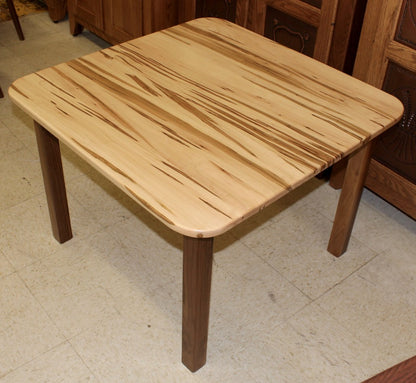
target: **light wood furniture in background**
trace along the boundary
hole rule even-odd
[[[349,156],[349,163],[328,248],[337,257],[345,251],[358,205],[368,162],[371,140],[400,119],[404,107],[394,97],[310,58],[227,21],[201,18],[27,76],[16,81],[8,91],[12,100],[36,120],[35,126],[53,231],[58,241],[63,242],[72,237],[58,140],[66,144],[167,226],[183,235],[183,300],[182,361],[190,370],[195,371],[205,364],[206,357],[213,244],[213,238],[229,230],[344,157]]]
[[[416,219],[416,0],[369,0],[364,22],[356,63],[354,70],[354,76],[364,81],[389,92],[401,99],[405,107],[405,113],[400,123],[379,138],[374,148],[374,152],[366,182],[367,187],[412,217]],[[330,183],[337,188],[342,185],[342,166],[338,166]]]

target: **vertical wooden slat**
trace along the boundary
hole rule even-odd
[[[402,0],[379,0],[369,2],[365,14],[361,36],[354,68],[353,76],[370,84],[381,89],[384,79],[384,75],[386,71],[388,63],[388,59],[385,53],[390,42],[393,38],[395,31],[393,26],[397,25],[397,21],[399,16]]]
[[[235,23],[244,27],[247,27],[248,21],[249,4],[249,0],[237,0],[236,5],[236,12]]]
[[[178,19],[179,23],[185,22],[196,18],[196,0],[178,0]]]
[[[336,14],[337,10],[338,0],[322,0],[321,12],[321,16],[317,34],[316,43],[314,51],[314,58],[322,62],[327,63],[328,61],[331,45],[332,38],[335,22]]]

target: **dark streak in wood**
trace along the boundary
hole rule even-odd
[[[114,165],[101,156],[91,150],[83,145],[79,142],[77,140],[73,139],[74,142],[87,153],[101,162],[113,171],[127,179],[133,183],[136,184],[135,180],[133,179]]]
[[[207,201],[199,197],[199,201],[200,200],[207,205],[216,211],[225,216],[226,216],[226,217],[231,219],[233,217],[231,217],[224,212]]]
[[[145,200],[137,195],[132,189],[125,185],[126,186],[124,186],[128,193],[130,193],[134,199],[136,199],[138,203],[139,203],[151,213],[163,221],[167,224],[172,225],[174,225],[174,222],[165,215],[158,211],[154,208]],[[164,204],[158,202],[159,206],[164,207]]]

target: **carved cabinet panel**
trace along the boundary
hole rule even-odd
[[[383,89],[399,98],[402,102],[405,109],[403,117],[401,121],[380,137],[374,150],[374,158],[407,179],[416,184],[416,73],[406,69],[394,63],[390,63],[387,70]]]
[[[406,1],[403,5],[397,28],[396,35],[396,41],[403,43],[416,50],[416,1]]]
[[[369,0],[364,19],[363,28],[354,69],[354,76],[375,86],[383,89],[399,98],[404,106],[404,113],[401,121],[381,136],[376,142],[366,182],[367,187],[412,217],[416,219],[416,17],[416,0]]]
[[[266,9],[264,36],[265,36],[286,46],[298,51],[311,57],[313,57],[317,33],[317,27],[310,25],[299,19],[286,13],[269,6]]]
[[[344,70],[345,62],[354,60],[361,24],[363,18],[365,5],[367,0],[250,0],[247,27],[272,39],[284,45],[329,64],[337,69]]]

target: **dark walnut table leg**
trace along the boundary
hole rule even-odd
[[[207,348],[209,313],[211,278],[212,272],[213,250],[213,238],[193,238],[184,236],[183,247],[183,307],[182,330],[182,362],[190,371],[195,372],[204,365],[206,361]]]
[[[328,251],[335,256],[339,256],[343,254],[347,248],[360,200],[369,165],[371,154],[371,143],[369,143],[352,155],[349,158],[342,189],[328,246]]]
[[[69,213],[63,172],[60,149],[59,140],[40,125],[35,122],[35,129],[45,189],[47,199],[53,234],[55,238],[59,243],[63,243],[72,238],[72,232]]]

